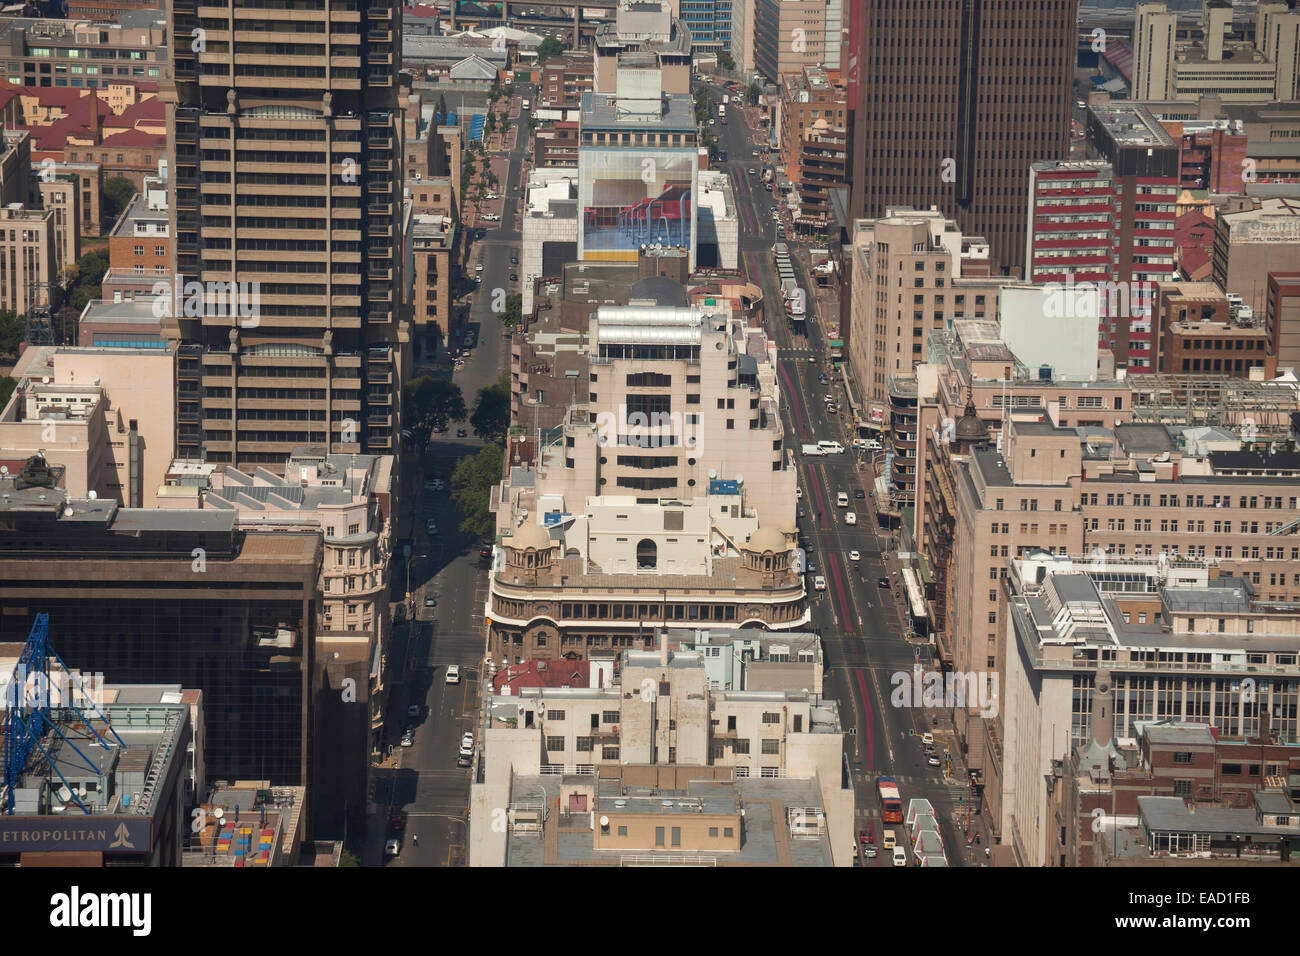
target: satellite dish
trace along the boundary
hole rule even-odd
[[[97,500],[97,492],[93,490],[88,492],[88,498],[91,500]]]
[[[214,817],[218,820],[224,819],[225,813],[224,808],[218,807],[213,809],[212,813]]]
[[[601,826],[608,826],[610,822],[608,816],[601,816],[599,822]]]
[[[61,785],[57,791],[58,798],[65,803],[71,800],[72,796],[72,791],[65,785]]]

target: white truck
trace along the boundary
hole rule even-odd
[[[802,453],[806,456],[821,456],[829,453],[817,444],[802,444]]]

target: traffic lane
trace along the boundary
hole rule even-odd
[[[802,442],[807,441],[811,433],[806,410],[801,391],[796,387],[797,371],[792,375],[790,370],[791,360],[778,360],[778,372],[786,388],[785,390],[789,400],[786,404],[790,420],[787,424],[794,435]]]

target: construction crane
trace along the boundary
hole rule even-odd
[[[90,812],[41,741],[47,728],[60,738],[96,774],[99,768],[63,731],[57,722],[51,718],[51,694],[56,692],[63,700],[55,706],[72,710],[101,746],[108,748],[109,744],[78,706],[78,700],[87,702],[123,751],[127,747],[97,705],[82,689],[80,678],[70,671],[49,645],[49,613],[38,613],[8,684],[4,686],[4,751],[3,784],[0,788],[0,814],[13,815],[15,811],[15,795],[24,774],[37,768],[56,774],[84,814]],[[50,670],[53,661],[70,680],[51,682]],[[33,760],[33,750],[40,751],[40,757]]]

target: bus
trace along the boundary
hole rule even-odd
[[[882,776],[877,779],[877,786],[882,808],[882,821],[887,824],[903,822],[901,798],[894,778]]]

